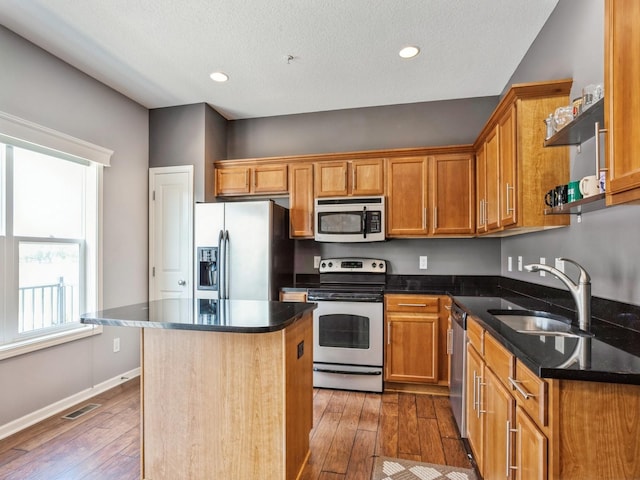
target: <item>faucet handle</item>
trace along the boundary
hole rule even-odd
[[[577,267],[578,268],[580,272],[579,283],[584,284],[590,283],[590,277],[586,270],[579,264],[573,260],[567,258],[561,257],[560,256],[559,260],[570,263]]]

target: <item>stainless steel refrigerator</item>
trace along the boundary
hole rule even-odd
[[[257,300],[278,300],[280,288],[293,284],[294,243],[289,237],[289,210],[269,200],[212,203],[196,203],[195,208],[195,295],[195,299],[234,299]]]

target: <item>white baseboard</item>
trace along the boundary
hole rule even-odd
[[[140,375],[140,367],[139,367],[119,375],[118,375],[99,384],[70,396],[1,426],[0,427],[0,440],[3,439],[52,416],[58,414],[71,407],[101,393],[106,391]]]

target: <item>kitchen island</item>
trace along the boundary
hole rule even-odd
[[[312,314],[315,304],[235,300],[192,300],[168,299],[85,314],[82,323],[142,328],[142,378],[142,478],[151,480],[170,479],[208,480],[214,478],[236,479],[267,478],[288,480],[299,478],[309,454],[309,433],[312,427]]]

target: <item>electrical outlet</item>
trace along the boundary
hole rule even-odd
[[[428,268],[428,257],[426,256],[419,256],[419,269],[423,270],[427,270]]]
[[[523,270],[523,258],[522,256],[518,256],[517,258],[518,266],[518,271],[522,272]]]
[[[508,257],[507,267],[507,271],[510,272],[513,270],[513,257],[511,256]]]
[[[564,273],[565,269],[565,262],[559,258],[555,258],[555,268],[560,271]]]
[[[314,268],[317,269],[319,268],[321,259],[321,256],[314,256]]]
[[[113,341],[113,352],[116,353],[120,351],[120,339],[119,337],[115,337]]]
[[[540,257],[540,262],[538,263],[545,265],[546,263],[546,258],[544,257]],[[541,270],[540,269],[540,273],[539,271],[541,277],[545,277],[546,276],[546,272]]]

